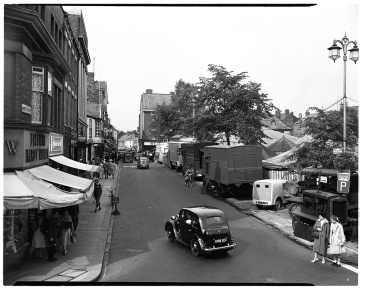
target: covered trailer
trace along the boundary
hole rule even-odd
[[[194,177],[196,174],[200,174],[202,173],[202,169],[204,152],[204,147],[207,146],[214,145],[218,145],[218,143],[206,142],[198,142],[194,143],[186,143],[181,145],[182,161],[182,172],[185,173],[187,169],[188,169],[190,165],[194,168],[195,173]]]
[[[228,193],[235,193],[242,189],[250,183],[250,192],[252,192],[252,184],[257,180],[262,180],[262,151],[260,146],[254,145],[229,146],[225,145],[204,146],[203,166],[202,175],[204,175],[203,184],[203,189],[215,188],[221,196],[222,195]]]
[[[168,150],[168,143],[166,142],[158,142],[156,145],[155,157],[155,161],[161,164],[163,163],[163,158],[165,154],[166,157]]]
[[[182,168],[182,160],[181,149],[181,145],[185,143],[186,142],[177,141],[179,142],[168,142],[168,146],[167,161],[168,165],[167,166],[172,169],[177,169],[175,170],[180,171]]]

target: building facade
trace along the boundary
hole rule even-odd
[[[150,128],[156,106],[164,103],[169,104],[171,100],[171,94],[154,94],[152,89],[147,89],[146,92],[141,95],[140,109],[139,120],[139,133],[138,150],[145,150],[154,151],[156,147],[157,140],[151,135]]]
[[[18,5],[4,5],[4,161],[3,170],[6,175],[15,174],[14,170],[21,171],[49,164],[49,158],[58,155],[63,155],[69,158],[75,158],[77,143],[79,72],[78,66],[81,56],[79,40],[74,34],[68,14],[63,10],[62,6],[34,5]],[[4,220],[4,267],[9,268],[28,254],[26,249],[31,241],[32,232],[30,228],[31,221],[37,213],[37,209],[5,209],[3,216]]]

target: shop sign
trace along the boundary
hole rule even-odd
[[[156,145],[156,142],[144,142],[144,144],[145,146],[150,145]]]
[[[27,105],[23,104],[22,105],[22,112],[27,114],[31,115],[31,107]]]
[[[63,135],[55,133],[50,133],[49,138],[49,155],[58,155],[63,154]]]
[[[18,144],[18,141],[12,140],[6,140],[6,142],[10,156],[12,154],[14,154],[15,156],[17,148]]]
[[[34,133],[30,133],[30,139],[29,144],[30,148],[25,149],[25,160],[28,164],[30,162],[34,162],[40,160],[44,160],[48,159],[49,154],[48,153],[48,148],[43,148],[47,146],[46,143],[46,135],[44,134]]]

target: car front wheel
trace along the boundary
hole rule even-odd
[[[170,225],[167,229],[167,235],[168,239],[170,242],[174,242],[175,238],[174,232],[172,226]]]
[[[197,239],[193,238],[190,243],[190,246],[192,254],[197,257],[198,256],[200,255],[200,247],[198,242]]]

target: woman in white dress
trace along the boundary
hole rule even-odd
[[[34,232],[32,242],[32,246],[35,250],[36,254],[36,259],[42,259],[42,249],[47,247],[46,240],[45,236],[41,231],[42,224],[44,219],[42,214],[38,214],[37,219],[35,219],[36,225],[37,223],[37,228]]]
[[[340,223],[338,217],[332,215],[331,218],[330,240],[329,243],[330,243],[330,247],[328,253],[333,255],[335,261],[332,265],[339,267],[341,266],[340,257],[341,253],[347,252],[346,251],[344,246],[346,239],[344,233],[343,227]]]

